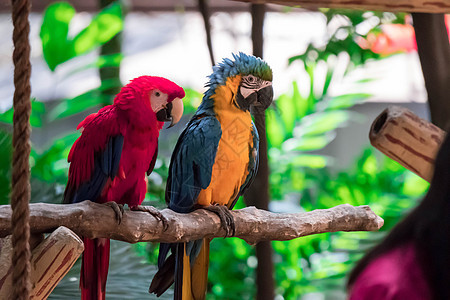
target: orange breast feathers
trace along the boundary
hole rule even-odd
[[[233,97],[236,93],[240,80],[240,75],[232,78],[229,78],[226,85],[217,87],[214,97],[214,110],[221,125],[222,134],[212,171],[211,183],[207,188],[201,191],[198,197],[197,204],[204,206],[215,204],[225,205],[229,206],[236,198],[242,185],[247,178],[250,150],[253,146],[252,123],[251,115],[248,111],[244,112],[235,106]]]

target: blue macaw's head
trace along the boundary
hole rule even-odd
[[[209,81],[205,86],[209,88],[205,95],[206,100],[213,94],[218,86],[225,85],[228,79],[236,76],[240,76],[241,80],[237,88],[235,102],[236,106],[242,110],[247,111],[252,107],[261,107],[265,109],[272,103],[273,97],[272,79],[273,77],[271,69],[265,61],[257,57],[245,54],[241,52],[238,54],[233,54],[233,60],[226,58],[220,63],[213,67],[213,72],[209,77]]]

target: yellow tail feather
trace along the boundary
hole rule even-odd
[[[207,284],[208,271],[209,261],[209,249],[210,239],[203,239],[202,247],[191,269],[189,258],[184,252],[183,259],[183,273],[182,296],[182,300],[203,300],[206,298]]]

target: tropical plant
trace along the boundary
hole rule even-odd
[[[72,59],[93,51],[112,38],[123,29],[123,15],[120,3],[114,3],[102,10],[92,18],[91,22],[77,34],[73,38],[69,36],[70,23],[76,13],[72,5],[66,2],[55,2],[48,6],[44,13],[40,34],[44,59],[52,72],[56,72],[57,67]],[[67,158],[70,147],[80,134],[72,133],[62,133],[62,137],[56,137],[45,149],[38,149],[33,146],[30,157],[32,169],[32,185],[38,185],[39,189],[33,189],[32,200],[59,202],[62,190],[61,186],[67,182],[67,171],[68,167]],[[108,87],[102,86],[70,99],[63,99],[55,106],[48,110],[46,103],[32,99],[32,111],[30,119],[30,123],[33,128],[42,128],[48,126],[53,126],[79,113],[84,113],[104,103],[100,91]],[[68,72],[66,79],[75,74],[88,68],[96,68],[107,65],[114,65],[120,62],[122,55],[101,56],[93,63],[82,66]],[[13,110],[12,108],[0,114],[0,123],[12,124]],[[9,187],[9,178],[5,177],[5,181],[4,188]],[[2,169],[1,174],[9,174],[9,169]],[[9,139],[3,138],[4,144]],[[9,193],[2,193],[3,196]]]
[[[323,46],[309,45],[304,53],[289,59],[290,63],[300,59],[309,80],[305,83],[293,82],[292,91],[282,95],[275,101],[276,109],[266,111],[270,172],[270,191],[272,200],[279,201],[271,204],[283,203],[289,210],[306,211],[319,208],[328,208],[344,203],[355,205],[369,204],[386,221],[383,231],[374,233],[328,233],[301,238],[285,242],[273,242],[275,267],[276,293],[280,299],[299,299],[302,295],[319,292],[333,299],[345,299],[344,284],[345,275],[367,248],[382,237],[384,232],[393,226],[426,190],[427,186],[425,182],[396,163],[386,158],[377,158],[373,150],[366,149],[353,168],[337,172],[330,169],[333,158],[315,153],[326,146],[336,137],[336,130],[364,117],[348,109],[368,98],[369,94],[348,94],[329,96],[333,82],[340,81],[335,72],[336,62],[341,56],[349,57],[343,76],[353,69],[369,60],[380,59],[384,57],[361,46],[368,35],[379,31],[379,25],[391,22],[404,22],[404,15],[400,14],[333,10],[323,10],[329,31],[327,41]],[[216,239],[211,245],[210,299],[252,298],[254,294],[254,275],[257,261],[252,247],[237,239]],[[222,257],[234,255],[232,263]],[[365,78],[360,83],[370,82],[372,78]],[[302,96],[301,90],[309,90]]]
[[[309,44],[304,53],[291,58],[289,62],[302,61],[300,72],[305,72],[309,79],[304,82],[293,82],[291,91],[280,96],[276,101],[276,109],[267,110],[267,134],[269,146],[270,180],[271,199],[280,207],[285,204],[298,211],[307,211],[318,208],[327,208],[344,203],[356,205],[367,204],[386,220],[383,231],[389,230],[426,190],[427,184],[391,160],[377,157],[373,150],[366,149],[350,169],[336,171],[330,168],[333,158],[316,153],[336,138],[336,129],[363,118],[350,110],[352,106],[368,98],[368,94],[347,94],[331,96],[330,90],[341,74],[345,75],[357,66],[369,60],[382,59],[381,55],[363,47],[361,41],[367,39],[369,34],[378,32],[380,24],[392,22],[404,23],[404,14],[328,10],[321,10],[327,22],[328,33],[323,45]],[[363,233],[329,233],[301,238],[285,242],[273,242],[277,299],[297,299],[308,293],[317,292],[344,297],[343,286],[345,275],[366,248],[381,238],[383,232]],[[75,11],[69,3],[59,2],[50,5],[44,14],[41,32],[44,59],[53,73],[58,72],[58,66],[98,48],[123,29],[123,13],[119,4],[115,3],[99,12],[85,28],[73,36],[69,34]],[[211,245],[211,257],[208,299],[252,299],[255,293],[254,278],[257,262],[253,247],[236,238],[214,239]],[[71,133],[54,139],[51,144],[43,149],[32,148],[32,184],[40,188],[32,188],[34,200],[59,202],[67,176],[67,155],[70,147],[79,134]],[[50,108],[35,99],[32,104],[31,125],[36,128],[55,125],[77,114],[85,114],[107,103],[100,92],[111,87],[106,81],[98,87],[72,98],[60,100],[58,104]],[[151,185],[145,201],[158,204],[162,202],[170,156],[168,151],[161,151],[154,171],[149,178]],[[9,158],[0,160],[0,203],[6,203],[9,192],[11,136],[0,130],[0,156]],[[85,69],[119,65],[122,53],[97,57],[90,63],[64,72],[65,80]],[[158,253],[155,244],[139,243],[132,248],[148,262],[155,264]],[[192,104],[185,102],[185,113],[192,113],[203,96],[196,91],[186,88],[187,98]],[[344,72],[336,72],[336,63],[341,56],[347,56],[349,61]],[[12,109],[0,115],[0,122],[12,124]],[[166,140],[171,146],[176,141],[176,135]],[[70,293],[77,293],[77,284],[72,284]],[[73,278],[69,278],[64,283],[68,287]],[[244,201],[238,201],[237,209],[243,205]]]

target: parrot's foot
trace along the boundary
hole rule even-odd
[[[116,202],[112,201],[111,202],[107,202],[103,204],[110,207],[111,207],[115,213],[116,220],[119,225],[121,224],[123,217],[124,212],[124,208],[122,204],[117,204]]]
[[[149,213],[159,221],[163,224],[164,231],[166,231],[169,225],[168,222],[167,218],[162,215],[161,212],[154,207],[152,206],[148,206],[139,205],[131,207],[130,206],[130,210],[135,211],[141,211]]]
[[[224,237],[229,237],[234,236],[235,232],[235,225],[234,218],[227,206],[221,205],[210,205],[202,208],[206,210],[210,211],[216,214],[220,219],[222,228],[226,231],[226,236]]]

